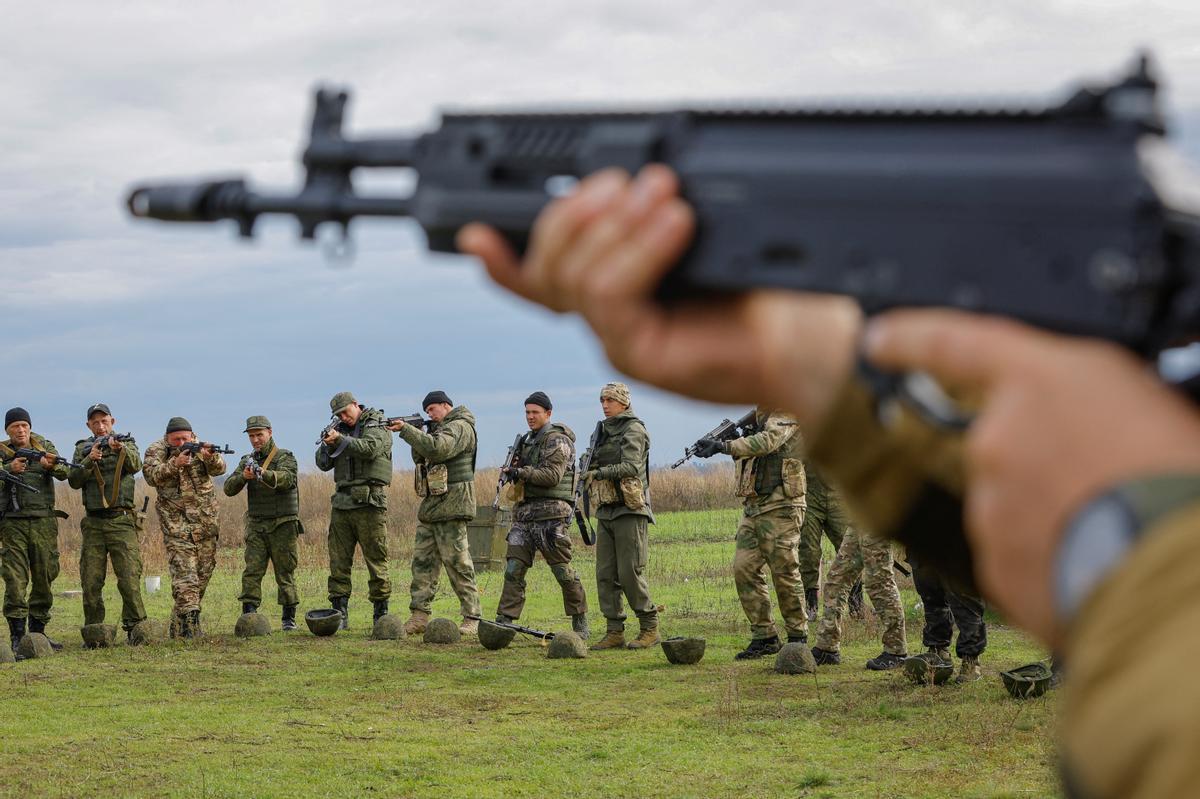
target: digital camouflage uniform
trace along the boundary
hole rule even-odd
[[[298,462],[291,451],[278,448],[272,437],[263,447],[247,456],[263,468],[262,477],[248,482],[243,475],[245,458],[223,484],[225,496],[234,497],[245,488],[247,495],[247,511],[244,519],[245,541],[245,567],[243,572],[240,602],[258,607],[262,600],[261,583],[269,562],[273,566],[278,603],[285,608],[297,605],[299,601],[294,576],[298,561],[297,536],[303,531],[299,517]]]
[[[648,555],[648,524],[653,523],[648,472],[649,437],[643,422],[635,416],[631,407],[600,422],[600,436],[591,460],[594,466],[587,475],[590,502],[596,516],[596,576],[598,601],[606,620],[608,633],[623,633],[626,616],[622,596],[637,616],[643,631],[656,630],[658,625],[656,606],[651,600],[644,572]]]
[[[840,622],[850,590],[862,572],[864,586],[883,628],[882,638],[883,648],[886,653],[902,656],[907,653],[905,624],[903,608],[893,572],[893,557],[889,540],[874,537],[850,526],[844,537],[833,564],[826,577],[822,595],[823,607],[815,647],[828,652],[838,652],[840,645]]]
[[[572,544],[568,531],[574,490],[575,433],[567,426],[548,422],[541,430],[525,434],[514,479],[523,497],[513,510],[514,521],[507,538],[505,581],[497,612],[513,619],[519,618],[525,604],[526,574],[533,564],[536,553],[540,552],[562,589],[564,611],[569,617],[587,613],[587,601],[580,577],[571,564]]]
[[[411,446],[414,463],[414,487],[421,500],[414,542],[410,610],[429,614],[437,588],[440,569],[444,566],[450,583],[460,602],[463,617],[479,617],[480,606],[473,565],[468,548],[467,522],[475,517],[474,474],[477,445],[474,415],[462,405],[454,408],[428,432],[407,423],[397,433]]]
[[[144,455],[143,474],[148,484],[156,489],[155,509],[162,529],[174,604],[173,629],[177,629],[184,614],[198,613],[210,578],[215,567],[219,528],[219,513],[213,477],[223,474],[227,467],[220,454],[215,453],[207,460],[194,456],[189,465],[181,467],[174,464],[175,452],[163,438],[151,443]]]
[[[332,507],[328,537],[330,572],[327,588],[331,604],[350,597],[352,589],[351,574],[356,545],[360,548],[369,573],[368,598],[375,603],[390,599],[391,586],[389,577],[386,516],[387,506],[386,488],[392,480],[392,437],[386,428],[383,412],[365,407],[353,429],[341,422],[336,429],[348,439],[346,449],[336,458],[332,458],[330,449],[323,443],[316,450],[316,466],[323,471],[333,470],[336,489],[331,500]]]
[[[136,442],[132,439],[122,442],[118,453],[109,446],[102,446],[102,458],[97,462],[89,458],[96,438],[90,437],[76,443],[73,460],[83,467],[69,469],[68,481],[72,488],[81,489],[85,515],[80,524],[82,539],[79,564],[85,624],[104,623],[106,612],[102,594],[110,559],[122,602],[121,626],[127,631],[146,618],[141,591],[142,567],[140,548],[141,518],[134,509],[136,475],[142,469],[142,461]]]
[[[41,625],[49,623],[53,602],[52,584],[59,574],[58,523],[61,513],[55,510],[55,492],[53,480],[67,480],[69,467],[58,461],[49,471],[43,468],[40,460],[30,460],[20,478],[27,484],[40,490],[40,494],[8,483],[1,483],[3,519],[0,523],[0,560],[5,585],[4,616],[11,620],[23,620],[27,618]],[[11,439],[0,442],[0,467],[11,473],[15,446]],[[36,434],[31,435],[29,448],[57,455],[57,451],[52,442]]]
[[[737,529],[733,573],[739,598],[755,639],[777,638],[764,569],[770,570],[788,637],[803,640],[807,638],[807,615],[799,565],[798,551],[805,510],[806,479],[803,463],[803,441],[795,418],[782,412],[759,409],[755,416],[759,432],[728,442],[728,450],[735,462],[737,495],[743,498],[743,517]]]

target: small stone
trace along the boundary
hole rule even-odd
[[[237,637],[246,638],[271,635],[272,630],[270,622],[263,614],[253,612],[242,614],[235,624],[234,632]]]
[[[425,630],[423,639],[425,643],[446,644],[453,644],[459,642],[461,635],[459,625],[450,619],[442,618],[435,618],[428,623]]]
[[[774,669],[777,673],[786,674],[801,674],[816,673],[817,667],[814,658],[807,644],[803,642],[792,642],[784,645],[777,654]]]
[[[403,622],[401,618],[397,615],[388,613],[382,616],[374,622],[371,638],[378,640],[395,640],[404,638],[405,634]]]
[[[550,659],[584,658],[587,654],[587,644],[575,633],[570,631],[556,632],[547,648],[546,657]]]
[[[85,625],[79,629],[85,646],[90,649],[111,647],[115,644],[116,636],[116,626],[99,623]]]

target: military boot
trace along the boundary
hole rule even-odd
[[[641,627],[638,637],[626,644],[626,649],[645,649],[655,645],[659,644],[661,640],[658,633],[657,627]]]
[[[462,622],[459,626],[460,635],[478,635],[478,619],[472,618],[464,618]]]
[[[817,647],[812,647],[811,652],[817,665],[840,665],[840,653],[836,651],[827,650]]]
[[[25,634],[26,628],[26,620],[23,618],[7,618],[10,631],[11,645],[15,654],[20,640]]]
[[[297,607],[295,604],[284,606],[281,619],[281,629],[284,631],[293,631],[298,629],[295,618]]]
[[[244,614],[257,613],[258,608],[256,604],[249,602],[242,602],[242,613]]]
[[[572,630],[579,636],[581,640],[586,642],[588,640],[590,633],[589,623],[586,613],[572,614]]]
[[[955,678],[955,682],[960,683],[964,683],[977,681],[981,679],[981,668],[977,657],[965,657],[961,660],[959,673]]]
[[[409,619],[404,625],[404,629],[406,636],[410,637],[424,633],[429,621],[430,617],[429,613],[423,611],[415,610],[411,614]]]
[[[389,614],[389,602],[386,600],[378,600],[373,602],[373,621],[378,621],[383,616]]]
[[[45,636],[45,627],[46,623],[38,619],[30,618],[28,622],[29,633],[39,633]],[[46,636],[47,640],[54,651],[59,652],[63,650],[62,644],[58,643]]]
[[[185,636],[191,638],[198,638],[202,636],[202,630],[200,621],[201,611],[197,609],[189,612],[188,615],[190,634]]]
[[[884,651],[875,657],[866,661],[865,667],[867,670],[880,671],[891,670],[902,666],[907,656],[894,654]]]
[[[851,617],[861,621],[864,617],[863,587],[861,582],[856,582],[852,587],[848,599],[848,610]]]
[[[804,633],[790,633],[787,637],[787,643],[807,643],[807,635]]]
[[[815,622],[818,614],[818,589],[814,588],[805,589],[805,598],[807,613],[807,620],[810,622]]]
[[[340,631],[348,629],[348,597],[335,597],[330,600],[331,607],[341,613],[342,617],[339,627]]]
[[[588,648],[593,651],[624,648],[626,643],[624,634],[622,630],[613,631],[610,629],[602,639],[595,644],[592,645]]]
[[[777,636],[772,636],[768,638],[759,638],[753,639],[745,649],[735,655],[735,660],[741,660],[756,659],[761,657],[779,652],[781,646]]]
[[[927,654],[935,655],[939,660],[945,663],[950,663],[951,661],[950,653],[948,647],[937,647],[931,646],[926,649]]]
[[[177,638],[188,639],[193,637],[191,626],[191,617],[190,613],[179,613],[173,617],[171,629],[171,638]]]

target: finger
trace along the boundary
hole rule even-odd
[[[531,298],[521,279],[520,261],[510,245],[498,231],[486,225],[474,223],[461,229],[456,239],[456,245],[462,253],[474,255],[482,260],[489,275],[495,282],[512,292],[529,299]]]
[[[869,321],[863,341],[866,356],[875,364],[889,370],[926,372],[945,383],[953,385],[986,387],[1014,369],[1020,370],[1041,353],[1054,337],[1012,320],[945,309],[901,310],[890,312]]]
[[[695,229],[695,216],[690,206],[678,197],[669,197],[660,203],[634,232],[626,245],[615,252],[608,268],[594,271],[586,277],[588,295],[602,302],[616,301],[622,298],[648,296],[657,288],[666,273],[675,266],[692,241]]]

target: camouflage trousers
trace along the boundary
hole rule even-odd
[[[770,596],[764,571],[770,570],[787,635],[807,637],[807,614],[798,556],[798,548],[805,511],[799,507],[785,507],[751,516],[743,516],[736,534],[736,546],[733,564],[733,576],[739,599],[751,627],[752,639],[772,638],[778,635],[772,615]]]
[[[648,518],[638,514],[627,514],[611,518],[598,518],[596,526],[596,577],[598,602],[607,622],[607,632],[623,632],[626,618],[622,598],[626,600],[638,618],[640,626],[644,629],[656,629],[658,624],[656,607],[649,596],[648,584],[644,575],[648,557]]]
[[[816,647],[835,652],[839,650],[841,630],[840,623],[851,587],[862,573],[866,591],[883,628],[882,639],[884,651],[897,655],[905,655],[907,651],[904,613],[893,572],[893,560],[890,542],[850,528],[845,535],[834,562],[826,577],[822,597],[823,610],[817,634]]]
[[[82,540],[79,564],[85,624],[103,623],[106,615],[103,593],[110,559],[122,601],[121,626],[127,631],[146,617],[141,591],[142,567],[137,526],[132,515],[124,513],[116,513],[110,516],[85,516],[80,523]]]
[[[200,524],[185,524],[179,529],[164,531],[164,542],[168,557],[168,568],[174,605],[174,616],[175,620],[188,612],[200,610],[204,594],[215,567],[218,538],[216,529]]]
[[[416,529],[411,570],[412,574],[410,610],[430,613],[432,601],[437,591],[440,569],[445,566],[448,581],[459,600],[462,615],[478,617],[481,612],[479,597],[472,560],[469,553],[466,520],[450,520],[438,522],[419,523]]]
[[[17,619],[31,618],[49,623],[53,601],[52,584],[59,574],[58,519],[54,516],[38,518],[8,518],[0,522],[0,557],[5,588],[3,612],[6,618]]]
[[[568,519],[555,519],[519,522],[514,523],[508,537],[504,583],[497,612],[513,619],[520,618],[526,599],[526,574],[533,564],[535,555],[540,552],[561,587],[565,614],[571,616],[588,613],[587,601],[580,577],[571,564],[572,544],[567,530]],[[536,542],[536,546],[519,543],[515,541]]]
[[[328,547],[330,570],[327,586],[329,599],[348,598],[352,592],[351,574],[356,546],[361,548],[368,572],[368,597],[372,602],[387,600],[391,594],[388,559],[386,511],[375,506],[349,509],[332,509],[328,534]]]
[[[262,600],[261,583],[269,562],[273,567],[278,603],[283,606],[297,605],[300,601],[293,576],[298,563],[297,537],[301,529],[299,521],[289,521],[276,524],[274,520],[261,520],[247,519],[245,525],[245,552],[241,594],[238,602],[260,605]]]
[[[830,541],[835,552],[839,549],[849,525],[849,518],[841,504],[837,492],[814,480],[809,480],[807,496],[807,507],[800,539],[799,556],[801,578],[806,589],[819,589],[820,570],[822,555],[821,541],[822,535]]]

